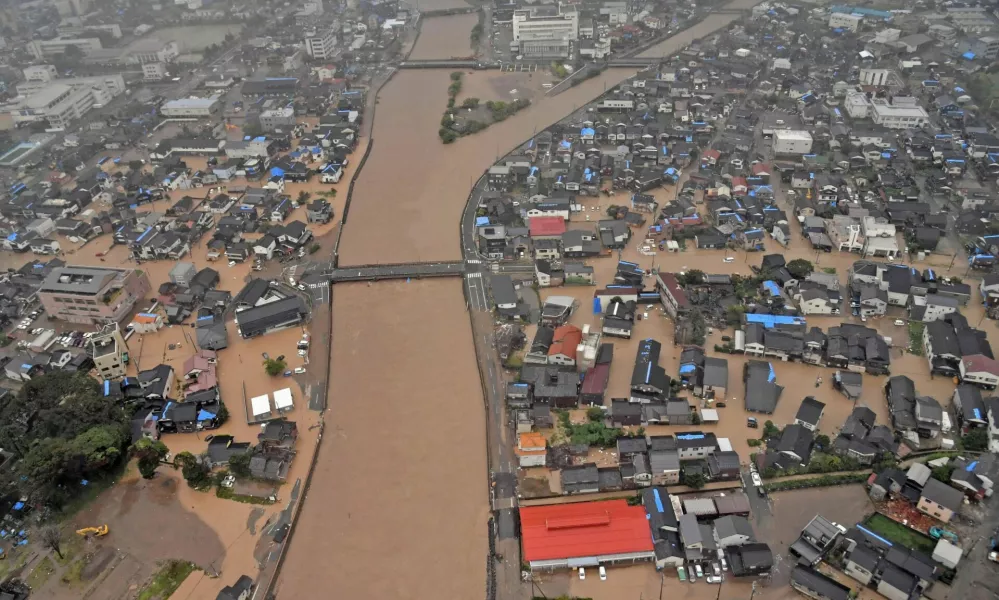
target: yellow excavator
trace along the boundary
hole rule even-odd
[[[89,527],[81,529],[76,531],[77,535],[86,536],[102,537],[108,534],[109,530],[108,526],[109,525],[105,524],[98,527]]]

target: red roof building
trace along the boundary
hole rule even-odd
[[[560,238],[566,232],[566,226],[565,222],[561,216],[541,216],[539,217],[531,217],[529,221],[530,236],[534,239],[545,238]]]
[[[595,566],[599,564],[628,563],[655,559],[652,537],[644,506],[629,506],[625,499],[615,500],[520,508],[523,551],[523,559],[530,563],[532,569],[574,568],[578,566]]]

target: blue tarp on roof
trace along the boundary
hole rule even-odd
[[[197,418],[198,421],[204,421],[216,419],[216,415],[210,412],[203,410],[199,411]]]
[[[804,317],[783,315],[755,314],[746,314],[745,316],[747,323],[757,323],[761,324],[766,328],[772,328],[777,325],[805,325],[806,321]]]
[[[968,472],[973,472],[976,467],[978,463],[978,461],[973,461],[967,466],[965,470]]]
[[[780,289],[774,281],[769,280],[762,283],[763,287],[773,296],[780,296]]]
[[[664,506],[659,493],[659,489],[653,489],[653,494],[657,510],[660,512],[665,512]]]
[[[696,371],[696,365],[690,364],[685,365],[681,365],[679,371],[680,374],[690,373]]]
[[[485,226],[489,225],[490,222],[489,217],[482,216],[484,217],[477,217],[476,220],[476,226]]]
[[[699,433],[697,434],[680,434],[676,436],[677,439],[686,440],[691,440],[704,439],[706,435]]]
[[[974,60],[976,56],[976,54],[970,51],[963,54],[962,53],[962,57],[968,60]]]
[[[278,167],[274,167],[270,170],[271,176],[279,177],[283,177],[285,173],[286,172],[282,169]]]
[[[585,127],[587,128],[582,128],[581,133],[581,135],[586,136],[591,136],[595,135],[595,131],[593,128]]]

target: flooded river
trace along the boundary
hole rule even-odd
[[[490,71],[466,72],[463,92],[459,98],[477,97],[483,100],[508,100],[534,93],[534,105],[503,122],[448,146],[440,143],[437,133],[447,100],[448,71],[401,70],[381,91],[372,136],[376,144],[356,183],[349,221],[341,242],[340,265],[461,259],[458,220],[472,185],[497,158],[608,89],[634,74],[634,69],[613,69],[551,98],[537,93],[551,77],[541,72],[513,74]],[[737,14],[715,15],[646,51],[651,57],[669,54],[741,17]],[[427,43],[442,49],[468,47],[468,31],[458,26],[440,28],[438,41],[418,40],[417,49]],[[738,0],[730,5],[741,9],[755,4],[755,0]],[[465,16],[429,19],[428,23],[461,19]]]
[[[320,590],[335,590],[337,596],[359,600],[376,599],[480,598],[484,590],[488,512],[484,411],[474,354],[470,349],[470,328],[458,279],[335,286],[334,295],[334,342],[329,405],[319,461],[276,591],[278,598],[325,598]]]
[[[402,598],[479,598],[484,592],[488,503],[483,402],[460,280],[338,285],[333,294],[334,329],[329,407],[315,474],[276,591],[279,597],[308,597],[320,590],[334,590],[360,600]],[[556,97],[543,97],[542,84],[551,80],[546,73],[467,72],[459,102],[467,96],[488,100],[532,99],[533,106],[509,119],[451,145],[442,145],[436,134],[447,97],[448,71],[399,71],[380,93],[372,137],[374,147],[356,183],[349,218],[340,244],[340,265],[461,259],[458,222],[472,185],[497,158],[633,73],[629,70],[611,70]],[[428,56],[440,56],[468,46],[467,28],[440,27],[434,39],[418,41],[417,47]],[[656,52],[670,51],[732,20],[727,16],[698,27]]]
[[[420,26],[421,30],[419,38],[415,47],[409,56],[410,60],[422,60],[445,59],[460,57],[467,57],[473,54],[470,37],[471,31],[478,21],[479,17],[477,13],[471,13],[452,16],[424,18]]]

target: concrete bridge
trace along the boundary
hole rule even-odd
[[[471,60],[461,60],[440,59],[436,60],[426,60],[404,61],[399,64],[399,69],[475,69],[479,70],[492,69],[498,69],[502,66],[498,63],[487,63]]]
[[[433,277],[462,277],[465,272],[465,264],[462,260],[452,262],[440,262],[370,265],[335,268],[330,273],[330,278],[332,283],[350,282]]]
[[[473,13],[482,10],[478,7],[461,7],[459,8],[443,9],[423,11],[420,12],[421,17],[438,17]]]

